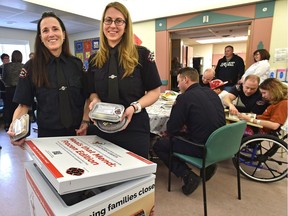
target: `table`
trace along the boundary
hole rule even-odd
[[[148,107],[146,107],[146,110],[149,116],[150,122],[150,132],[154,134],[159,135],[161,136],[166,130],[166,124],[169,119],[169,118],[174,101],[166,101],[160,98],[155,103]]]
[[[157,135],[162,136],[166,130],[166,125],[169,119],[172,107],[174,101],[167,101],[160,98],[152,105],[148,107],[146,107],[147,112],[149,116],[150,122],[150,132]],[[227,123],[240,121],[238,118],[229,116],[229,111],[228,109],[224,109]],[[263,128],[263,126],[259,125],[249,122],[247,122],[247,126],[248,125],[259,128]]]
[[[229,115],[229,111],[228,109],[224,109],[226,121],[226,123],[235,122],[240,121],[240,119],[234,116],[235,117],[233,117]],[[246,122],[247,124],[248,125],[259,128],[263,128],[263,126],[250,122]]]

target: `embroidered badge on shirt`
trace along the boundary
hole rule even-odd
[[[148,56],[148,60],[151,62],[154,62],[155,61],[154,56],[154,52],[150,52]]]
[[[26,78],[28,74],[28,72],[24,69],[26,68],[22,68],[20,74],[19,73],[19,78]]]

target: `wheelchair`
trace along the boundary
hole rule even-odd
[[[239,167],[240,173],[249,179],[259,182],[267,183],[271,182],[275,182],[283,179],[287,177],[288,170],[287,169],[288,154],[287,143],[287,129],[283,130],[276,131],[271,134],[256,134],[244,137],[243,138],[240,146],[239,157]],[[234,157],[233,162],[236,167],[236,162]]]

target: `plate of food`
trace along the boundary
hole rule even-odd
[[[176,91],[166,90],[165,92],[161,94],[161,98],[164,100],[168,101],[172,101],[176,100],[176,99],[179,94],[180,93],[174,92]]]

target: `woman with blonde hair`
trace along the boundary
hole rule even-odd
[[[100,48],[95,54],[90,57],[88,72],[89,76],[90,102],[89,109],[91,110],[97,102],[102,102],[120,104],[124,106],[125,110],[123,115],[120,121],[126,121],[120,131],[106,132],[93,125],[88,128],[88,123],[86,128],[81,127],[78,131],[78,135],[91,134],[95,134],[126,149],[144,157],[148,157],[150,138],[150,131],[149,116],[144,108],[151,105],[160,97],[160,90],[161,82],[154,59],[154,55],[145,47],[135,45],[133,34],[131,17],[126,7],[122,4],[118,2],[112,2],[107,5],[102,16],[100,28]],[[87,121],[89,120],[87,108],[86,110],[83,119]],[[115,64],[111,63],[115,60]]]

